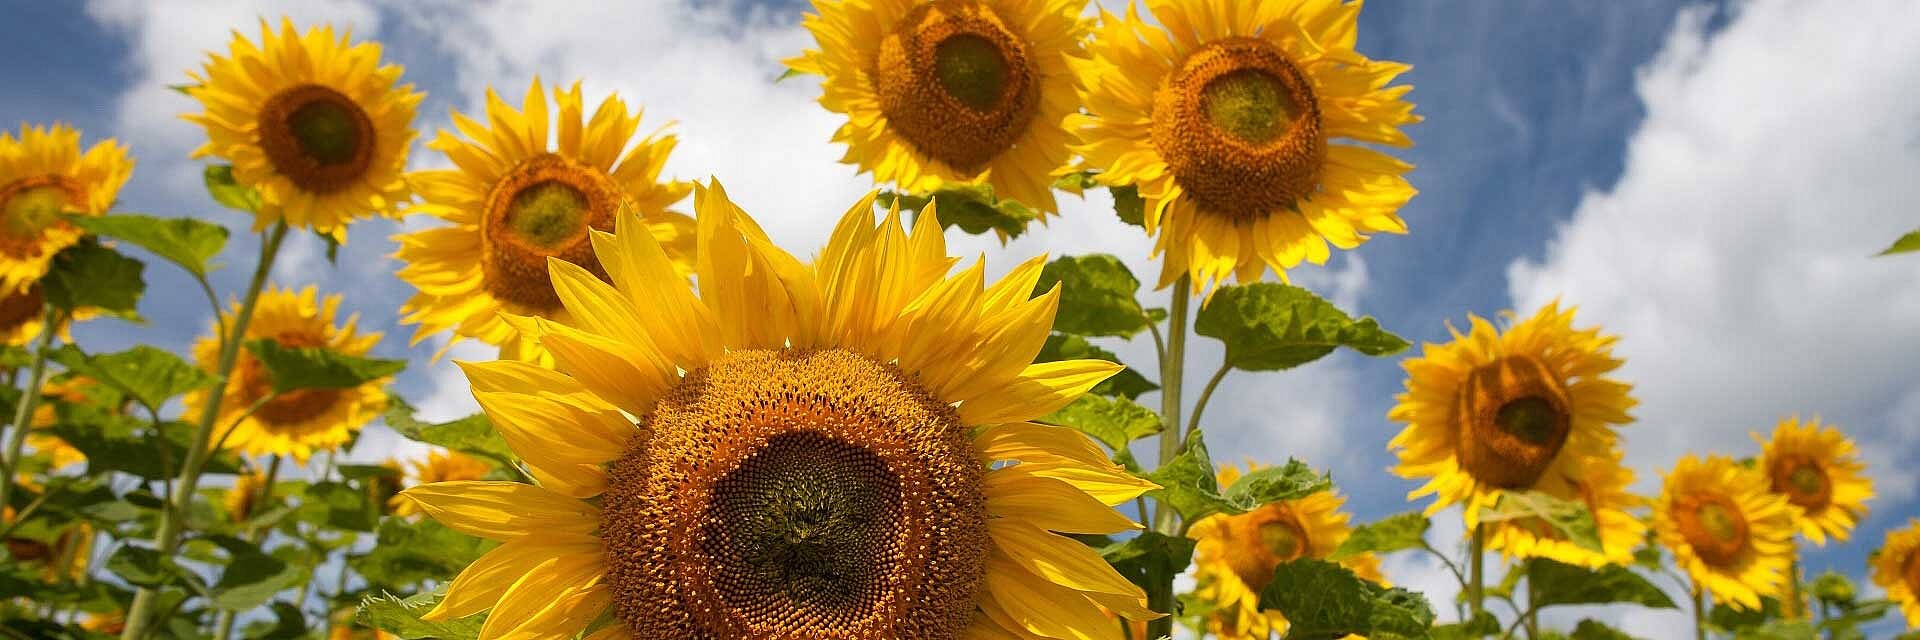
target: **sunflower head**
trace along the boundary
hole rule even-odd
[[[1713,596],[1714,602],[1758,610],[1761,596],[1775,594],[1784,581],[1794,551],[1792,510],[1783,496],[1771,492],[1766,476],[1721,455],[1702,459],[1690,454],[1681,458],[1666,478],[1663,490],[1654,507],[1653,525],[1661,543],[1674,553],[1676,564],[1689,573],[1697,585]]]
[[[1270,268],[1281,275],[1304,260],[1320,265],[1329,257],[1328,245],[1351,250],[1376,232],[1404,233],[1405,226],[1396,213],[1415,193],[1402,175],[1412,167],[1384,153],[1350,143],[1409,146],[1399,127],[1420,121],[1403,97],[1411,87],[1390,85],[1408,66],[1369,59],[1354,50],[1360,2],[1268,2],[1245,0],[1207,3],[1149,0],[1146,4],[1157,26],[1130,6],[1125,17],[1105,13],[1084,58],[1073,59],[1088,113],[1069,116],[1068,125],[1081,139],[1075,148],[1104,185],[1137,187],[1146,204],[1145,228],[1157,237],[1154,253],[1165,255],[1160,287],[1190,275],[1196,288],[1209,288],[1230,276],[1250,282]]]
[[[513,320],[554,359],[554,370],[519,362],[463,363],[480,404],[540,484],[474,481],[425,484],[402,493],[425,513],[456,529],[504,542],[460,575],[429,619],[446,619],[493,609],[483,632],[571,636],[597,618],[612,616],[617,637],[720,638],[1116,638],[1108,610],[1133,619],[1152,617],[1140,592],[1085,546],[1060,533],[1113,533],[1139,526],[1110,508],[1154,486],[1128,475],[1078,432],[1027,422],[1068,403],[1117,369],[1096,361],[1029,364],[1047,336],[1058,293],[1030,298],[1042,262],[1032,260],[989,287],[978,264],[953,277],[937,220],[929,214],[907,231],[895,211],[875,227],[870,196],[855,204],[811,267],[780,250],[717,186],[698,189],[697,288],[690,288],[638,216],[620,215],[613,234],[593,231],[595,254],[611,282],[579,265],[553,260],[550,272],[567,314]]]
[[[300,389],[274,395],[272,377],[266,366],[249,352],[240,353],[219,405],[220,425],[235,425],[225,439],[227,447],[248,455],[288,455],[303,463],[312,452],[341,446],[386,406],[385,379],[373,380],[357,387],[342,389]],[[243,341],[269,339],[287,348],[318,348],[354,356],[365,355],[381,337],[381,333],[362,333],[357,330],[357,317],[350,317],[341,325],[334,324],[341,297],[338,293],[321,299],[313,286],[297,291],[270,285],[260,296]],[[209,370],[216,366],[220,342],[211,335],[202,338],[193,348],[197,362]],[[184,401],[189,414],[197,414],[209,405],[209,391],[189,394]]]
[[[786,62],[794,69],[823,76],[822,106],[849,118],[834,138],[849,145],[845,160],[909,191],[933,191],[945,183],[986,183],[1001,197],[1014,199],[1050,214],[1057,207],[1050,189],[1051,173],[1067,161],[1069,137],[1062,125],[1066,116],[1075,110],[1074,83],[1066,60],[1080,54],[1080,41],[1086,30],[1078,3],[1062,0],[816,0],[806,24],[820,46]]]
[[[222,499],[230,519],[236,524],[245,522],[255,513],[256,503],[266,482],[266,478],[261,474],[249,471],[236,475],[233,484],[226,489]]]
[[[1768,477],[1773,491],[1785,496],[1798,510],[1797,522],[1802,535],[1823,546],[1829,536],[1845,542],[1853,528],[1867,512],[1866,501],[1873,496],[1872,481],[1864,475],[1864,465],[1859,459],[1854,443],[1836,428],[1821,424],[1817,418],[1803,422],[1795,416],[1780,420],[1769,440],[1753,435],[1764,447],[1758,466]]]
[[[420,291],[401,308],[406,322],[418,324],[413,343],[451,328],[455,340],[470,338],[501,346],[508,358],[543,358],[499,313],[547,317],[565,313],[560,296],[546,275],[550,258],[578,265],[604,279],[607,273],[596,257],[591,231],[611,232],[617,212],[629,208],[643,215],[647,227],[680,261],[691,262],[692,219],[666,209],[689,193],[689,184],[660,180],[660,172],[677,139],[660,133],[631,142],[641,117],[616,96],[608,96],[585,121],[580,85],[552,91],[558,111],[550,121],[546,91],[535,77],[521,109],[511,107],[488,89],[487,126],[456,112],[453,117],[464,138],[443,130],[428,146],[446,154],[455,168],[412,173],[424,201],[413,210],[437,216],[450,224],[397,236],[400,247],[396,257],[406,264],[397,274]],[[557,145],[549,143],[549,125],[554,129]]]
[[[1266,639],[1272,635],[1284,636],[1290,624],[1278,610],[1262,610],[1258,605],[1260,591],[1270,583],[1277,565],[1299,559],[1326,559],[1351,534],[1350,517],[1342,509],[1346,498],[1331,491],[1322,491],[1297,500],[1274,502],[1240,515],[1213,515],[1194,524],[1189,535],[1197,541],[1195,561],[1196,596],[1215,606],[1205,621],[1208,631],[1219,638],[1234,640]],[[1358,553],[1339,562],[1363,579],[1384,583],[1377,556]],[[1242,473],[1236,467],[1222,467],[1217,476],[1223,487],[1237,480]]]
[[[341,238],[349,221],[371,215],[397,215],[397,206],[411,197],[403,172],[414,133],[410,126],[423,95],[397,83],[403,71],[399,65],[381,65],[381,45],[370,42],[355,43],[329,26],[311,27],[303,33],[285,18],[277,31],[263,19],[258,43],[236,31],[227,55],[213,54],[185,91],[206,109],[183,117],[205,128],[209,141],[193,153],[194,157],[216,156],[233,164],[234,178],[258,191],[262,206],[256,213],[255,231],[281,221]]]
[[[408,463],[412,484],[427,484],[439,482],[478,480],[485,478],[492,470],[492,465],[477,458],[453,451],[431,451],[423,458],[413,460]],[[399,487],[382,490],[381,497],[392,514],[403,517],[419,513],[413,502],[398,495]],[[399,472],[399,464],[390,460],[386,465]]]
[[[1605,375],[1623,364],[1610,353],[1615,339],[1594,329],[1573,328],[1574,310],[1551,303],[1527,319],[1501,330],[1478,316],[1470,317],[1471,332],[1465,336],[1453,328],[1451,343],[1425,345],[1423,355],[1402,363],[1409,376],[1388,417],[1408,425],[1390,444],[1400,459],[1394,471],[1403,477],[1428,479],[1427,484],[1409,496],[1437,495],[1428,516],[1451,504],[1465,502],[1468,525],[1478,523],[1478,510],[1492,505],[1502,490],[1541,490],[1563,499],[1583,499],[1576,480],[1583,475],[1582,461],[1608,459],[1617,437],[1614,428],[1632,421],[1627,412],[1635,403],[1628,385]]]
[[[1920,518],[1913,518],[1901,529],[1888,532],[1882,546],[1869,557],[1871,580],[1885,590],[1887,598],[1900,606],[1909,628],[1920,629]]]
[[[1572,467],[1580,470],[1579,475],[1566,479],[1574,490],[1574,498],[1587,507],[1596,524],[1601,546],[1598,552],[1574,543],[1549,524],[1536,518],[1506,520],[1491,524],[1486,546],[1510,559],[1541,557],[1572,565],[1599,568],[1609,564],[1630,564],[1634,550],[1645,540],[1647,525],[1636,513],[1648,501],[1630,491],[1635,475],[1632,469],[1623,464],[1621,452],[1616,449],[1607,456],[1589,459]]]
[[[47,272],[52,257],[84,236],[79,228],[63,220],[63,214],[103,215],[111,206],[117,194],[130,175],[134,164],[125,147],[110,138],[82,151],[80,131],[62,123],[48,127],[23,125],[17,138],[12,132],[0,132],[0,296],[0,334],[13,341],[29,325],[38,326],[41,298],[36,281]]]

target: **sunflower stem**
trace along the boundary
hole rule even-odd
[[[1705,612],[1702,591],[1696,582],[1690,589],[1693,607],[1695,635],[1696,640],[1706,640],[1707,636],[1705,625]]]
[[[1800,571],[1798,560],[1798,549],[1796,548],[1789,558],[1787,600],[1785,607],[1785,614],[1788,619],[1806,619],[1810,615],[1803,599]]]
[[[39,390],[45,378],[47,354],[61,317],[58,310],[49,304],[43,311],[43,324],[31,357],[28,381],[16,408],[6,446],[5,457],[0,459],[0,504],[11,506],[15,484],[15,475],[21,461],[25,438],[31,427],[31,419],[40,398]],[[23,513],[19,519],[25,520]]]
[[[1469,550],[1470,558],[1470,577],[1468,597],[1472,617],[1476,618],[1485,611],[1484,592],[1484,553],[1486,538],[1486,523],[1477,523],[1474,528]]]
[[[1173,285],[1165,347],[1160,364],[1163,430],[1159,437],[1159,465],[1164,467],[1180,454],[1184,447],[1181,425],[1183,365],[1191,287],[1190,276],[1182,275]],[[1149,622],[1146,638],[1155,639],[1171,636],[1174,610],[1173,572],[1149,571],[1148,605],[1151,609],[1168,615]],[[1177,516],[1171,505],[1163,501],[1157,501],[1153,530],[1164,535],[1177,536],[1180,532]]]
[[[155,538],[156,549],[161,557],[172,557],[180,544],[186,515],[190,510],[203,464],[211,455],[210,446],[220,407],[241,347],[241,341],[288,229],[283,219],[264,235],[258,263],[238,310],[221,342],[214,383],[207,392],[208,398],[199,418],[194,438],[180,470],[179,477],[168,497],[169,507],[162,510]],[[158,591],[151,587],[142,587],[136,594],[126,616],[126,625],[121,635],[122,640],[136,640],[147,635]]]

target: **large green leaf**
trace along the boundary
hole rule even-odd
[[[1116,215],[1121,221],[1134,226],[1144,226],[1145,200],[1140,196],[1136,187],[1113,187],[1109,189],[1113,201]]]
[[[1589,569],[1542,558],[1529,560],[1528,574],[1535,605],[1540,607],[1577,604],[1631,603],[1653,608],[1677,608],[1675,604],[1665,592],[1637,573],[1623,566],[1611,564],[1599,569]]]
[[[1338,564],[1321,560],[1299,559],[1276,566],[1273,580],[1260,591],[1259,608],[1279,610],[1292,624],[1289,637],[1314,638],[1337,638],[1351,633],[1372,637],[1430,638],[1434,612],[1424,596],[1402,589],[1388,589],[1361,579],[1350,570]]]
[[[1421,548],[1424,544],[1424,535],[1430,526],[1430,520],[1419,512],[1404,512],[1355,528],[1345,540],[1328,556],[1328,560],[1336,561],[1362,553],[1389,553],[1409,549]]]
[[[125,351],[98,355],[85,354],[69,343],[51,353],[51,358],[72,372],[85,375],[122,391],[144,406],[157,413],[168,400],[187,392],[213,385],[216,379],[169,352],[146,345],[139,345]]]
[[[203,179],[210,196],[218,203],[229,208],[246,212],[254,212],[259,210],[261,204],[258,194],[251,187],[237,183],[232,173],[232,167],[228,165],[211,165],[204,170]]]
[[[1215,513],[1239,514],[1245,511],[1220,495],[1214,468],[1200,433],[1196,432],[1189,438],[1184,451],[1147,475],[1148,479],[1160,485],[1160,489],[1151,491],[1146,494],[1175,509],[1186,522],[1192,523]]]
[[[1756,626],[1737,630],[1734,635],[1735,640],[1818,640],[1819,636],[1813,624],[1805,620],[1797,620],[1775,619]]]
[[[1754,627],[1772,619],[1779,619],[1781,615],[1780,601],[1772,596],[1762,595],[1761,600],[1761,607],[1757,609],[1750,609],[1738,606],[1715,604],[1709,612],[1708,621],[1712,627],[1724,631],[1732,632]]]
[[[224,227],[189,218],[166,218],[137,214],[116,214],[105,216],[73,216],[70,220],[89,232],[118,239],[140,247],[187,270],[197,276],[203,276],[220,265],[209,262],[224,246],[228,238],[228,230]]]
[[[1372,356],[1396,353],[1407,348],[1408,342],[1384,330],[1371,318],[1354,319],[1331,303],[1302,288],[1274,283],[1256,283],[1248,285],[1222,287],[1197,314],[1195,332],[1225,342],[1227,364],[1243,370],[1276,370],[1292,368],[1319,359],[1342,346]]]
[[[1058,285],[1060,289],[1059,308],[1053,323],[1057,331],[1076,335],[1130,337],[1148,328],[1149,323],[1143,310],[1135,298],[1140,283],[1117,257],[1104,254],[1091,254],[1082,256],[1061,256],[1044,266],[1033,293],[1038,296]]]
[[[1143,587],[1147,586],[1148,575],[1172,576],[1178,574],[1190,565],[1196,542],[1190,538],[1171,536],[1150,531],[1143,531],[1138,535],[1125,541],[1112,544],[1101,549],[1100,553],[1119,573]]]
[[[1878,254],[1882,256],[1920,251],[1920,228],[1903,235],[1887,248]]]
[[[1503,629],[1497,617],[1486,611],[1480,611],[1467,620],[1459,622],[1434,626],[1431,630],[1431,635],[1434,640],[1478,640],[1491,636],[1499,635]]]
[[[885,207],[898,205],[900,209],[917,214],[925,209],[929,201],[933,201],[942,228],[958,227],[968,234],[977,235],[991,231],[1004,238],[1016,237],[1024,233],[1030,223],[1038,219],[1039,213],[1024,204],[1013,200],[997,198],[992,188],[986,185],[952,184],[928,194],[903,194],[883,191],[876,200],[879,205]]]
[[[267,369],[272,377],[274,390],[281,393],[302,389],[337,389],[350,388],[399,373],[406,365],[406,360],[362,358],[319,347],[286,347],[271,339],[258,339],[247,342],[246,346]]]
[[[263,552],[255,544],[232,537],[220,536],[211,539],[230,554],[219,580],[212,587],[214,606],[235,611],[246,611],[264,604],[280,591],[293,588],[309,577],[310,567],[299,566]]]
[[[1561,499],[1536,491],[1504,491],[1492,506],[1481,510],[1480,520],[1490,523],[1514,520],[1525,520],[1544,523],[1565,539],[1581,548],[1597,552],[1603,551],[1596,524],[1592,512],[1584,503]]]
[[[85,240],[55,254],[48,272],[41,282],[47,303],[70,313],[80,309],[93,309],[130,318],[137,318],[136,307],[145,287],[143,276],[144,265],[92,240]]]
[[[1270,503],[1289,500],[1295,500],[1332,488],[1331,475],[1316,471],[1298,460],[1290,459],[1286,465],[1263,468],[1243,474],[1223,492],[1222,497],[1242,511],[1248,511]]]
[[[1059,333],[1051,334],[1035,359],[1035,363],[1082,359],[1096,359],[1123,364],[1115,354],[1090,343],[1085,337]],[[1137,369],[1130,366],[1094,386],[1089,392],[1097,395],[1135,399],[1141,394],[1159,389],[1158,385],[1144,377]]]
[[[413,440],[490,459],[502,466],[512,466],[515,456],[493,427],[484,412],[444,423],[427,423],[416,420],[413,408],[397,396],[390,396],[389,407],[384,417],[386,424],[401,435]]]
[[[374,531],[380,516],[379,505],[373,503],[366,492],[341,482],[321,482],[309,486],[299,510],[301,520],[326,527],[356,531]]]
[[[1128,447],[1129,443],[1161,432],[1163,422],[1158,414],[1123,397],[1110,398],[1094,395],[1085,395],[1063,408],[1037,420],[1043,423],[1070,427],[1083,432],[1101,442],[1114,452],[1114,459],[1131,468],[1136,464]]]
[[[380,523],[376,545],[367,554],[350,559],[349,565],[373,586],[394,590],[408,589],[429,579],[442,579],[457,574],[486,551],[496,546],[494,542],[460,533],[428,518],[410,522],[401,518],[386,518]]]
[[[93,407],[74,407],[62,406],[55,412],[61,419],[48,430],[84,454],[87,459],[89,474],[103,474],[114,471],[135,475],[148,480],[165,480],[174,477],[185,457],[187,448],[183,442],[154,434],[146,421],[110,414]]]
[[[477,637],[484,622],[484,616],[475,616],[442,622],[426,622],[419,617],[432,610],[443,595],[438,593],[422,593],[404,598],[391,594],[368,597],[361,602],[357,615],[357,622],[362,625],[382,630],[406,640],[428,639],[449,640],[470,640]]]
[[[1582,619],[1569,636],[1570,640],[1635,640],[1632,636],[1612,628],[1600,622],[1590,619]]]

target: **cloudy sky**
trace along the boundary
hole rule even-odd
[[[1446,322],[1559,300],[1580,306],[1580,321],[1616,332],[1641,406],[1625,440],[1643,490],[1656,491],[1659,473],[1684,451],[1758,452],[1747,435],[1791,414],[1817,415],[1844,426],[1865,449],[1880,494],[1856,544],[1809,551],[1807,568],[1862,575],[1864,556],[1887,529],[1920,512],[1913,462],[1920,449],[1920,259],[1870,256],[1920,219],[1920,5],[1907,0],[1859,0],[1678,3],[1643,0],[1530,2],[1374,0],[1363,13],[1359,47],[1367,55],[1412,63],[1413,98],[1427,121],[1411,129],[1418,196],[1403,212],[1412,233],[1381,238],[1294,278],[1412,340],[1443,340]],[[817,84],[775,81],[779,59],[809,46],[798,4],[652,0],[623,3],[153,3],[136,0],[47,3],[7,0],[8,37],[0,40],[0,115],[33,123],[63,120],[129,144],[141,163],[120,201],[127,210],[240,222],[208,202],[199,186],[200,164],[184,159],[202,133],[177,117],[195,106],[168,88],[238,29],[286,12],[302,23],[329,21],[386,44],[386,60],[406,65],[406,80],[428,93],[418,125],[425,132],[447,125],[449,109],[477,112],[490,85],[516,104],[534,73],[550,84],[583,80],[590,100],[613,90],[648,110],[643,129],[675,121],[681,141],[667,172],[687,179],[713,175],[791,251],[808,256],[825,240],[831,220],[872,183],[836,161],[842,151],[827,141],[838,120],[815,104]],[[1403,510],[1411,483],[1389,476],[1385,443],[1398,428],[1383,417],[1402,381],[1397,360],[1339,356],[1290,372],[1229,377],[1208,412],[1210,438],[1218,455],[1274,460],[1293,455],[1332,470],[1362,521]],[[404,225],[379,220],[356,225],[336,267],[327,264],[315,238],[299,237],[275,274],[280,282],[346,292],[364,327],[387,331],[382,356],[424,356],[438,345],[409,350],[394,310],[411,291],[394,277],[389,236]],[[957,254],[986,252],[999,270],[1037,253],[1112,252],[1149,280],[1148,239],[1114,219],[1104,196],[1068,202],[1062,219],[1009,245],[953,234]],[[142,328],[100,321],[77,332],[82,344],[103,351],[145,341],[181,348],[210,322],[189,281],[154,265]],[[474,410],[456,371],[445,362],[408,371],[398,389],[433,417],[452,418]],[[1447,597],[1452,593],[1435,567],[1404,557],[1388,564],[1395,580]],[[1621,623],[1642,636],[1673,635],[1675,618],[1637,614]],[[355,457],[373,459],[406,452],[391,434],[373,433]],[[1200,338],[1191,362],[1210,371],[1219,348]],[[1147,344],[1108,345],[1149,369]],[[226,260],[245,266],[253,240],[236,237]],[[220,273],[218,287],[235,292],[246,275],[238,268]],[[417,145],[413,163],[426,168],[446,161]],[[485,349],[460,349],[455,356],[486,357]]]

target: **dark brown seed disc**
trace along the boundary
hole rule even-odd
[[[367,112],[351,98],[330,87],[308,83],[283,90],[268,99],[259,112],[258,127],[261,147],[276,171],[305,191],[324,194],[337,191],[358,181],[369,170],[377,144],[377,133]]]
[[[991,9],[975,1],[939,0],[917,6],[901,19],[895,31],[885,36],[871,74],[880,106],[894,132],[922,154],[938,160],[964,174],[978,175],[994,157],[1012,147],[1031,123],[1040,92],[1026,44]]]

